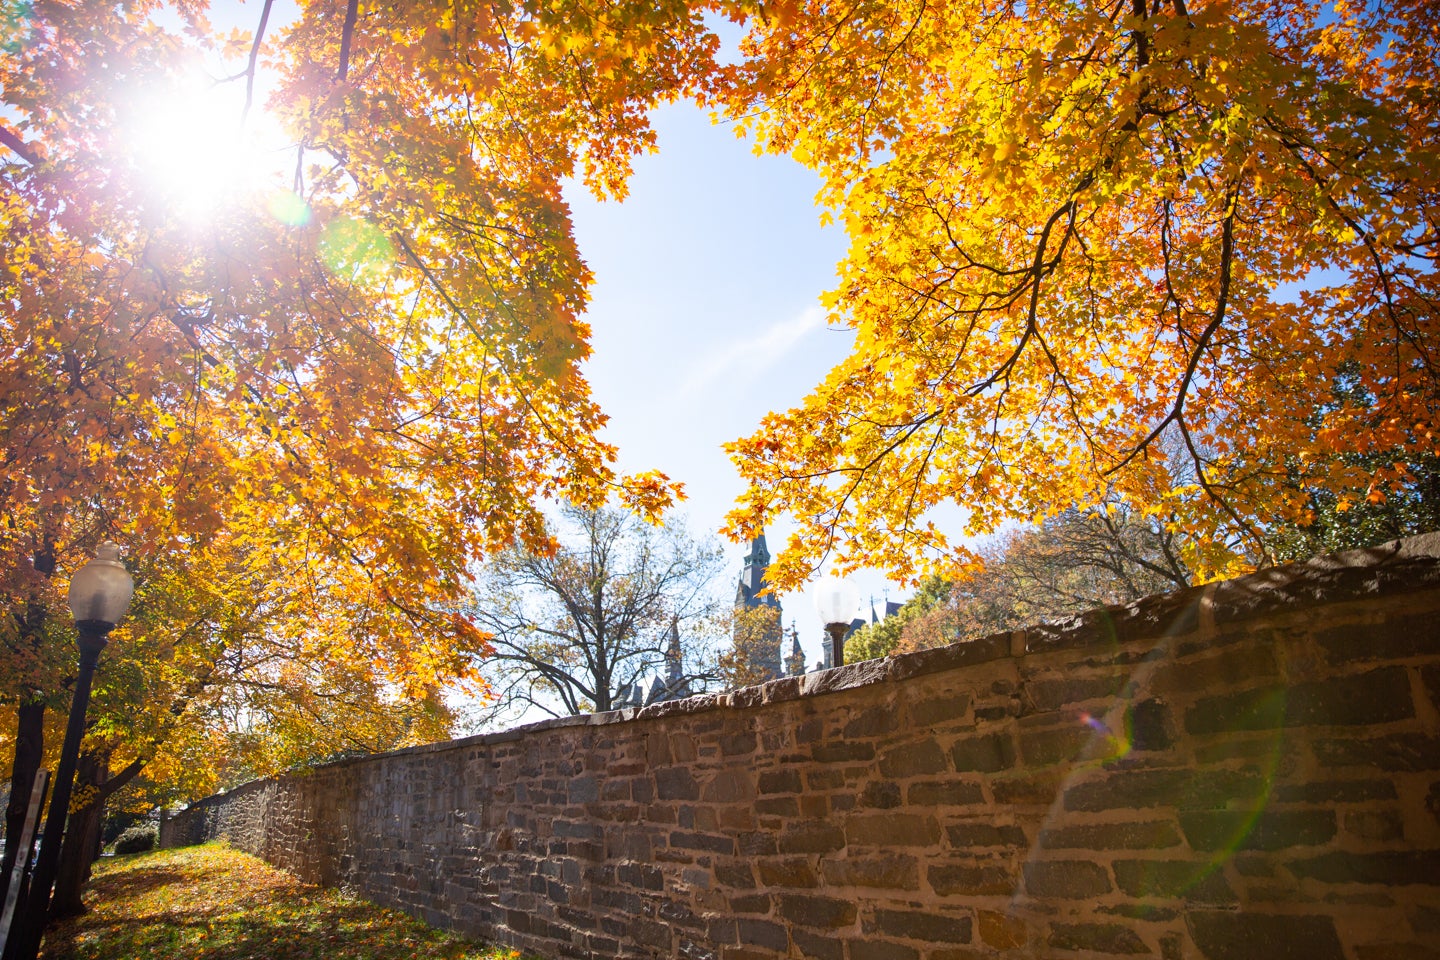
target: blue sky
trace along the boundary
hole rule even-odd
[[[589,311],[594,353],[587,370],[597,399],[611,418],[605,438],[620,447],[623,470],[656,468],[685,483],[689,498],[682,508],[694,533],[715,531],[744,487],[720,444],[754,431],[764,413],[796,405],[850,349],[850,332],[826,326],[818,297],[836,282],[835,267],[847,248],[842,229],[820,226],[816,175],[788,158],[754,155],[751,141],[737,139],[730,125],[713,125],[705,112],[689,104],[673,104],[653,114],[660,152],[636,160],[630,195],[623,203],[599,202],[576,183],[567,188],[579,248],[596,276]],[[786,625],[794,619],[810,664],[820,658],[822,629],[808,594],[783,595]],[[901,598],[878,574],[855,575],[863,596]],[[790,526],[780,522],[767,531],[772,554],[783,544]],[[731,546],[736,574],[745,547]]]

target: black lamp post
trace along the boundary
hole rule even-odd
[[[23,927],[12,936],[4,960],[35,960],[48,916],[50,894],[56,875],[91,688],[94,671],[109,634],[128,611],[133,591],[133,581],[120,560],[120,548],[107,541],[98,548],[96,558],[84,565],[72,578],[69,590],[69,603],[78,631],[79,669],[44,833],[26,902]]]
[[[832,667],[842,666],[844,662],[843,654],[844,638],[859,602],[858,590],[850,580],[827,573],[818,582],[813,596],[817,612],[830,638],[832,655],[831,662]]]

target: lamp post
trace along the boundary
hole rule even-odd
[[[133,581],[120,560],[120,548],[108,541],[99,546],[96,557],[84,565],[72,578],[69,590],[69,603],[78,632],[79,668],[44,834],[26,901],[26,925],[20,937],[11,939],[16,952],[6,951],[5,960],[32,960],[37,956],[48,913],[51,889],[55,880],[91,688],[94,671],[109,634],[128,611],[133,592]]]
[[[813,595],[817,612],[830,637],[833,667],[844,665],[843,654],[844,638],[859,602],[859,591],[850,580],[827,573],[818,581]]]

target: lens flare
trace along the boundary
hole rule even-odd
[[[365,221],[346,216],[341,216],[323,227],[317,251],[323,262],[338,276],[370,281],[378,279],[389,271],[394,262],[394,250],[390,241],[380,229]]]

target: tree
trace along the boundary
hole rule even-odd
[[[471,615],[491,635],[491,651],[480,668],[496,694],[492,715],[537,710],[555,717],[610,710],[629,702],[621,695],[656,675],[678,688],[705,683],[715,678],[710,650],[723,625],[716,586],[724,570],[722,554],[714,543],[692,540],[676,518],[654,528],[625,511],[567,506],[560,512],[566,527],[552,532],[559,545],[554,551],[537,551],[518,546],[502,553],[483,570]]]
[[[774,678],[772,671],[774,663],[778,661],[786,636],[781,624],[781,610],[777,607],[766,605],[738,606],[731,611],[730,647],[718,657],[717,668],[721,686],[727,691],[762,683]]]
[[[618,104],[579,97],[559,58],[530,55],[537,18],[518,11],[498,34],[480,24],[462,49],[427,45],[441,12],[308,5],[278,43],[265,47],[266,2],[251,45],[215,37],[195,3],[176,4],[182,30],[167,27],[156,2],[102,5],[37,2],[1,22],[0,92],[0,298],[7,308],[0,334],[0,506],[1,700],[18,710],[8,831],[43,754],[46,711],[65,708],[72,657],[62,584],[104,538],[120,540],[149,571],[196,570],[188,600],[129,636],[162,646],[188,638],[184,657],[128,660],[136,671],[110,690],[177,695],[129,702],[108,732],[122,761],[154,762],[179,715],[241,718],[293,707],[315,750],[333,751],[325,721],[341,715],[369,723],[397,703],[435,705],[441,685],[468,682],[485,637],[455,611],[475,562],[516,540],[543,549],[542,498],[562,497],[594,507],[612,495],[653,516],[679,491],[658,474],[619,477],[580,367],[588,350],[582,312],[588,275],[572,242],[559,184],[579,166],[601,191],[647,141]],[[271,107],[294,134],[294,178],[230,198],[199,219],[189,218],[132,147],[136,103],[182,92],[196,58],[237,55],[247,92],[263,66],[279,78]],[[639,90],[670,75],[648,54],[668,42],[639,43],[616,80]],[[423,706],[405,737],[443,734],[445,715]],[[222,674],[251,692],[244,705],[213,695]],[[264,558],[259,592],[246,596],[251,558]],[[125,636],[117,636],[101,676],[122,663]],[[230,586],[207,598],[198,570]],[[232,114],[238,134],[252,105],[249,92]],[[283,754],[255,760],[262,771],[286,760]],[[359,742],[394,742],[389,732]]]
[[[828,296],[831,322],[855,330],[855,349],[798,408],[766,417],[759,431],[729,448],[749,487],[729,529],[743,537],[783,510],[795,514],[801,529],[771,570],[782,587],[800,583],[824,554],[911,574],[917,567],[958,568],[973,557],[925,517],[934,506],[955,501],[967,510],[967,537],[1118,496],[1138,509],[1163,509],[1188,536],[1183,563],[1201,581],[1276,559],[1277,535],[1329,499],[1335,508],[1402,495],[1416,464],[1440,451],[1440,373],[1436,360],[1436,269],[1440,52],[1430,3],[1235,2],[887,3],[832,4],[800,0],[764,9],[742,47],[748,57],[716,98],[766,149],[795,156],[823,176],[821,198],[852,237],[837,289]],[[1178,436],[1190,465],[1178,478],[1156,447],[1166,433]],[[1316,408],[1344,378],[1366,399]]]

